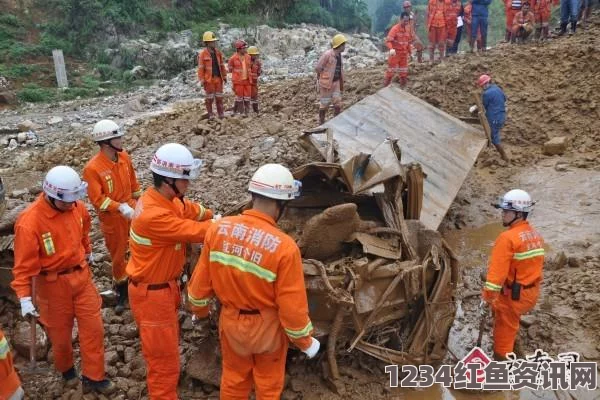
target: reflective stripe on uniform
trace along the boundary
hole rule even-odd
[[[494,291],[499,291],[503,288],[502,287],[501,285],[498,285],[488,281],[486,281],[485,284],[485,288]]]
[[[7,340],[6,337],[2,337],[2,339],[0,339],[0,360],[2,360],[6,359],[10,351],[9,345]]]
[[[106,180],[108,185],[108,189],[109,193],[112,193],[114,189],[113,181],[111,176],[106,174],[105,179]]]
[[[135,233],[131,227],[130,229],[130,236],[133,241],[138,244],[147,246],[151,246],[152,244],[151,240],[147,238],[145,238]]]
[[[132,195],[133,198],[139,198],[142,194],[143,193],[141,189],[140,190],[133,192]]]
[[[513,259],[520,260],[524,260],[532,258],[539,256],[543,256],[545,254],[545,250],[542,248],[537,248],[539,249],[534,249],[529,251],[520,253],[516,253],[513,255]]]
[[[102,203],[100,207],[100,210],[106,210],[109,206],[112,200],[111,199],[107,197]]]
[[[197,219],[199,221],[201,221],[204,216],[206,212],[206,210],[204,206],[202,204],[198,203],[200,210]]]
[[[209,305],[211,298],[202,298],[198,299],[194,298],[188,291],[188,298],[190,302],[193,306],[200,307],[205,307]]]
[[[308,323],[303,329],[299,330],[294,330],[286,328],[285,329],[286,334],[291,338],[296,339],[298,339],[306,336],[309,335],[310,331],[313,330],[313,326],[311,321],[308,322]]]
[[[216,251],[210,251],[210,262],[217,262],[236,269],[240,271],[249,273],[255,275],[255,276],[268,282],[275,282],[277,275],[271,271],[240,257]]]
[[[46,254],[49,256],[55,253],[56,252],[52,237],[50,232],[45,232],[47,233],[42,234],[42,239],[43,241]]]

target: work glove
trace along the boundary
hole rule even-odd
[[[203,318],[199,318],[195,315],[192,315],[192,323],[194,327],[195,335],[200,342],[205,341],[209,337],[211,333],[210,324],[210,317]]]
[[[215,214],[212,219],[213,224],[215,222],[216,222],[222,218],[222,215],[220,214]]]
[[[472,114],[478,111],[478,109],[477,105],[473,105],[469,108],[469,112]]]
[[[314,337],[310,337],[312,341],[310,347],[305,350],[303,350],[303,353],[305,353],[309,359],[313,358],[318,352],[320,348],[320,342],[316,339]]]
[[[482,291],[482,300],[489,304],[491,307],[497,301],[500,295],[500,291],[495,291],[484,288]]]
[[[90,252],[87,256],[87,261],[89,265],[95,264],[94,263],[94,259],[93,252]]]
[[[23,317],[25,317],[29,315],[31,315],[35,317],[39,317],[39,315],[35,307],[32,302],[32,298],[30,297],[22,297],[24,298],[20,298],[21,309],[21,313]]]
[[[119,211],[124,217],[128,219],[132,219],[134,214],[134,209],[131,207],[126,203],[121,203],[118,209]]]
[[[390,55],[388,56],[395,56],[396,54],[396,50],[394,49],[390,49],[388,54]]]

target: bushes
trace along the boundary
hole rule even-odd
[[[32,83],[29,84],[25,84],[23,89],[17,92],[17,96],[20,101],[27,102],[47,102],[56,99],[56,89],[52,89],[42,88]]]

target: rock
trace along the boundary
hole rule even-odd
[[[120,334],[127,339],[132,339],[137,337],[138,335],[138,331],[137,327],[135,323],[131,323],[126,325],[121,326],[120,330]]]
[[[55,125],[63,122],[63,118],[62,117],[54,116],[55,117],[51,117],[47,122],[48,125]]]
[[[22,356],[28,359],[29,355],[31,331],[30,328],[30,323],[26,321],[22,321],[18,323],[16,328],[10,338],[10,342],[17,352]],[[43,360],[48,353],[48,339],[44,330],[38,325],[36,329],[36,350],[35,354],[37,360]]]
[[[566,151],[569,142],[568,138],[563,136],[564,137],[556,137],[544,143],[543,148],[543,154],[550,156],[553,155],[558,155],[562,154]]]
[[[17,148],[18,147],[18,143],[17,140],[13,139],[10,139],[8,146],[8,150],[12,150],[11,151]]]
[[[220,385],[221,372],[220,363],[217,353],[218,343],[215,337],[211,335],[202,346],[198,346],[197,350],[192,354],[185,368],[187,375],[208,384],[216,386]]]
[[[234,172],[237,168],[243,161],[243,157],[239,155],[226,155],[219,157],[213,162],[212,169],[214,170],[221,169],[227,172]]]
[[[293,377],[290,381],[290,389],[294,392],[298,393],[302,392],[302,388],[304,387],[304,383],[301,379]]]
[[[187,317],[181,325],[181,329],[184,331],[189,331],[193,329],[194,327],[192,321],[193,320],[189,317]]]
[[[568,170],[568,168],[569,164],[564,162],[557,162],[555,165],[554,169],[559,172],[563,172]]]
[[[24,189],[20,190],[15,190],[12,192],[10,197],[15,198],[23,199],[23,197],[29,194],[29,190],[27,189]]]
[[[568,257],[567,263],[569,267],[576,268],[580,268],[581,266],[581,262],[578,258],[574,257]]]
[[[136,354],[136,350],[132,347],[126,347],[124,351],[124,362],[128,364],[135,358]]]
[[[40,129],[40,126],[34,123],[30,120],[25,120],[17,125],[17,129],[21,132],[26,132],[32,130],[36,130]]]
[[[135,99],[131,101],[130,101],[125,104],[124,109],[128,112],[141,112],[145,109],[144,108],[140,100],[141,99]]]
[[[277,134],[283,131],[283,124],[277,121],[271,123],[267,123],[265,127],[265,131],[270,135],[272,136]]]
[[[76,122],[72,123],[71,122],[70,128],[73,130],[78,130],[82,128],[83,126],[83,124]]]
[[[205,138],[202,136],[194,136],[190,139],[189,144],[190,149],[199,150],[203,148],[205,144]]]
[[[25,142],[27,139],[27,133],[25,132],[19,132],[17,136],[17,142],[21,144],[21,143],[25,143]]]
[[[523,327],[527,328],[532,325],[536,323],[536,319],[535,316],[531,315],[525,315],[521,317],[521,321],[520,322]]]
[[[109,351],[105,353],[105,362],[109,365],[115,365],[119,360],[119,356],[117,352],[115,351]]]
[[[139,65],[133,67],[130,72],[135,79],[141,79],[145,78],[148,74],[148,71],[143,66]]]

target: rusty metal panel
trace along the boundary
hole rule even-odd
[[[428,229],[437,230],[453,200],[486,142],[483,132],[449,115],[418,98],[394,86],[389,86],[355,104],[336,117],[326,122],[323,127],[332,129],[340,161],[344,161],[360,153],[370,153],[388,137],[397,139],[402,151],[401,163],[406,164],[413,162],[420,163],[425,174],[423,207],[420,220]],[[325,158],[327,148],[324,136],[313,135],[311,141]]]

